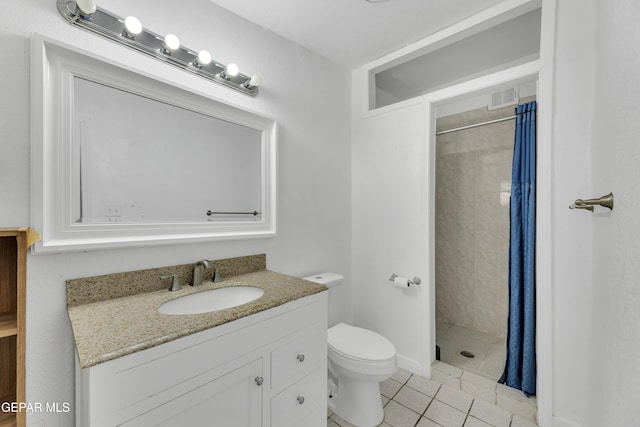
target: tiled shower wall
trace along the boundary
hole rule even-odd
[[[508,301],[509,202],[515,119],[504,122],[441,135],[436,139],[436,210],[435,214],[436,310],[436,322],[445,322],[499,337],[506,337]],[[437,122],[437,131],[454,128],[507,116],[514,114],[514,106],[496,110],[479,109],[441,118]]]

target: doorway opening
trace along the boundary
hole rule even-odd
[[[506,85],[463,99],[441,104],[436,107],[435,169],[434,248],[436,351],[440,361],[496,382],[502,377],[505,366],[509,295],[508,283],[509,257],[511,173],[514,147],[514,109],[517,104],[536,100],[536,79]]]

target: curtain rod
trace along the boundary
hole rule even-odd
[[[492,120],[460,127],[442,131],[436,133],[436,136],[454,132],[468,129],[481,126],[497,123],[504,121],[513,119],[517,117],[517,115],[514,115],[506,117]]]

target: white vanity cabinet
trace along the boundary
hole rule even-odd
[[[77,402],[76,424],[84,426],[134,427],[161,426],[279,427],[300,426],[310,427],[326,425],[326,355],[327,295],[322,292],[179,339],[87,368],[77,366],[76,383]]]

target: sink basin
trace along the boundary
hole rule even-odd
[[[205,313],[226,309],[241,305],[255,300],[264,294],[264,290],[259,288],[246,286],[236,286],[216,289],[193,294],[169,301],[163,304],[158,310],[161,313],[166,314],[181,315]]]

